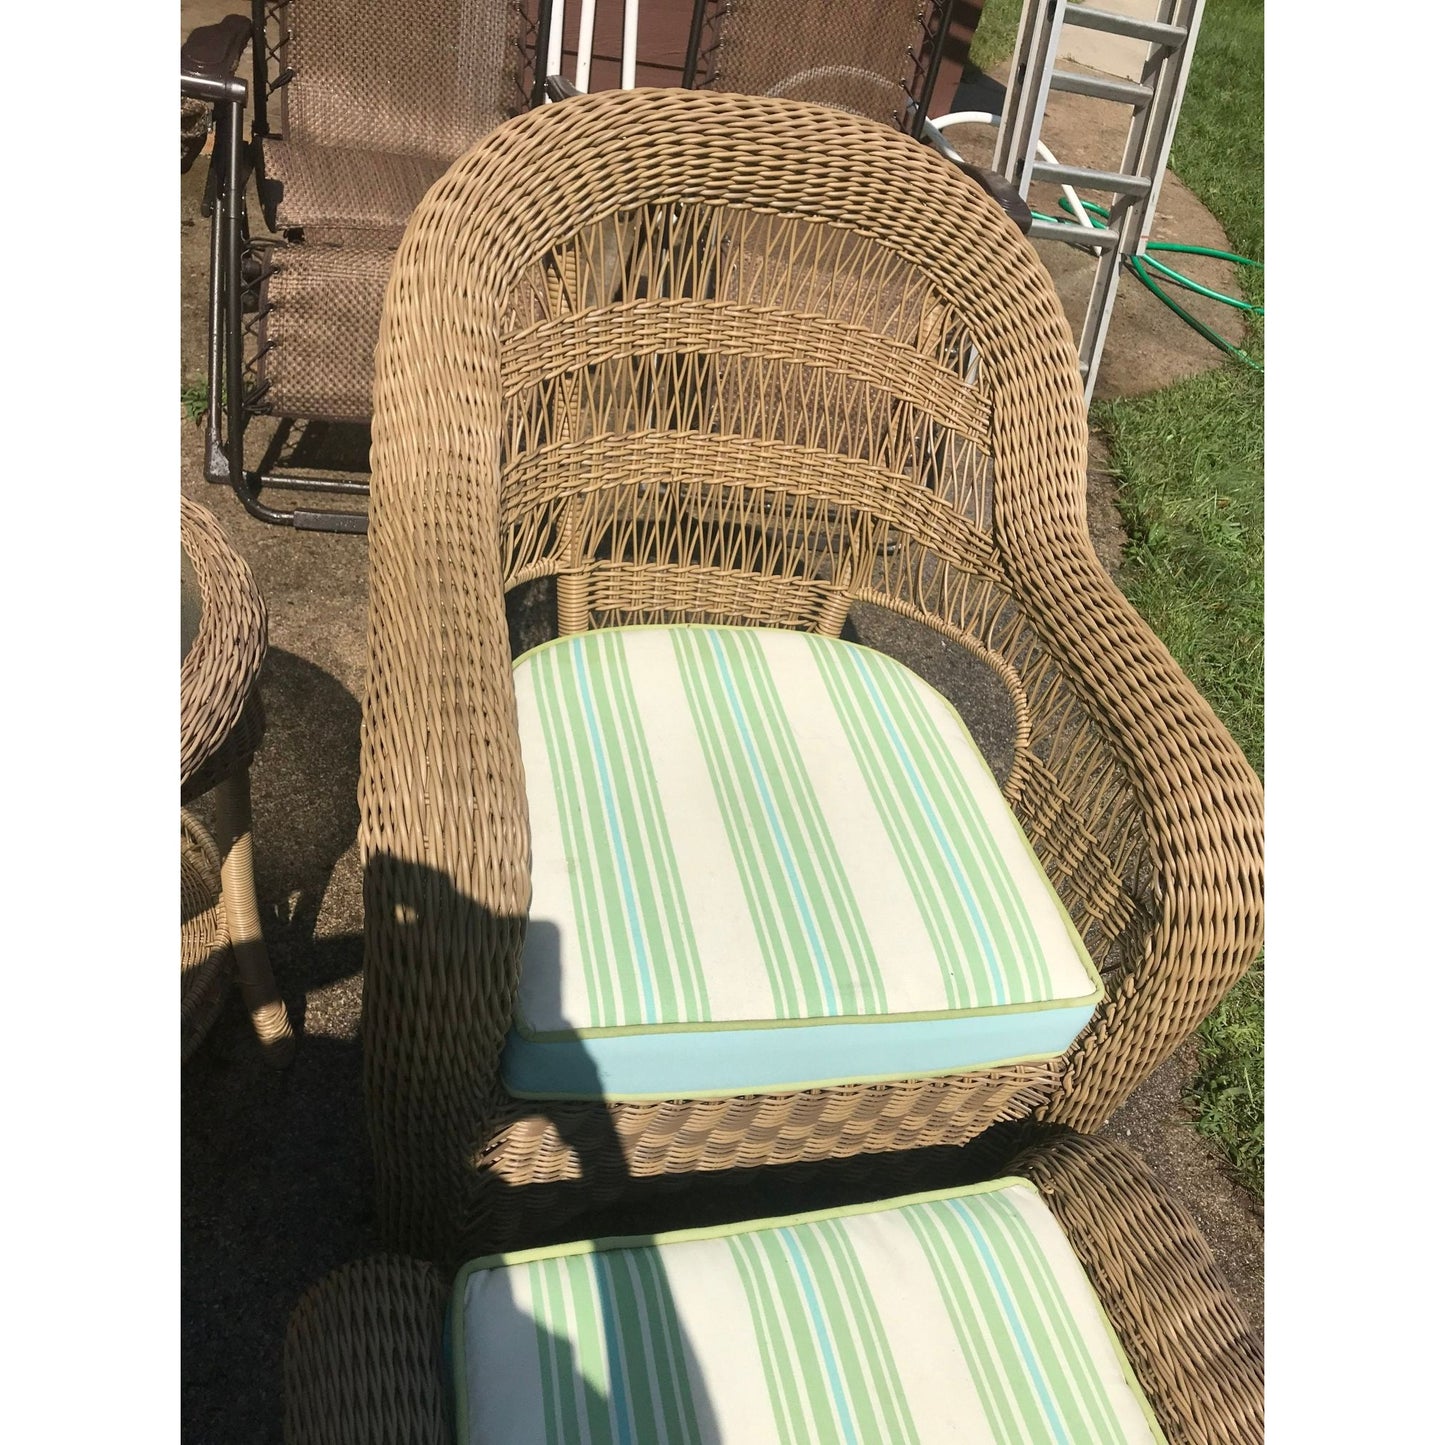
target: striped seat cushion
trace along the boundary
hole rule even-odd
[[[515,1018],[502,1063],[506,1085],[521,1097],[699,1097],[949,1073],[1062,1054],[1088,1020],[1102,989],[1085,949],[956,711],[902,665],[875,651],[810,633],[680,626],[604,630],[558,640],[523,656],[515,668],[516,696],[531,825],[533,890]]]
[[[461,1445],[609,1445],[633,1442],[847,1445],[946,1442],[1075,1445],[1139,1445],[1163,1439],[1122,1348],[1066,1238],[1031,1184],[1016,1178],[971,1188],[735,1226],[635,1239],[580,1243],[476,1261],[460,1271],[448,1328]]]

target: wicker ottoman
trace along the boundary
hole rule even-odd
[[[463,1268],[455,1286],[431,1263],[385,1256],[344,1267],[310,1292],[293,1311],[285,1352],[285,1419],[288,1445],[475,1445],[497,1438],[514,1445],[588,1438],[600,1445],[622,1440],[764,1441],[774,1439],[1056,1442],[1061,1439],[1164,1439],[1171,1445],[1250,1445],[1263,1439],[1263,1344],[1234,1303],[1201,1234],[1129,1148],[1056,1129],[1020,1147],[996,1180],[972,1188],[790,1219],[501,1256]],[[878,1424],[888,1407],[911,1425]],[[957,1368],[937,1368],[953,1352]]]
[[[256,901],[252,854],[249,767],[265,727],[256,683],[266,646],[266,610],[247,565],[231,548],[209,511],[182,498],[181,853],[182,1061],[190,1057],[219,1012],[224,989],[234,967],[267,1061],[279,1067],[290,1060],[295,1040],[267,958]],[[219,839],[213,840],[188,805],[214,789]]]

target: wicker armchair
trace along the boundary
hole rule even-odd
[[[1169,1445],[1250,1445],[1263,1440],[1263,1342],[1242,1315],[1196,1225],[1162,1189],[1137,1154],[1117,1144],[1056,1131],[1009,1158],[999,1175],[1031,1181],[1082,1267]],[[447,1445],[455,1439],[453,1386],[443,1366],[448,1279],[434,1264],[390,1255],[359,1261],[336,1272],[307,1293],[292,1313],[284,1358],[285,1437],[289,1445]],[[486,1379],[480,1386],[504,1396],[519,1386],[513,1379]],[[620,1373],[610,1361],[602,1366],[609,1390],[621,1394]],[[548,1438],[539,1417],[527,1439]],[[631,1400],[634,1422],[643,1411]]]
[[[682,91],[633,91],[582,97],[511,122],[457,163],[420,206],[401,245],[382,317],[374,425],[370,635],[360,791],[366,911],[365,1071],[383,1229],[405,1252],[455,1258],[544,1233],[573,1211],[692,1174],[884,1158],[900,1191],[911,1154],[965,1143],[997,1120],[1032,1115],[1090,1131],[1192,1032],[1254,958],[1261,943],[1262,787],[1234,742],[1097,562],[1085,529],[1086,418],[1067,323],[1038,258],[981,190],[924,146],[858,117],[793,102]],[[859,609],[879,609],[975,659],[1012,710],[1013,740],[1003,791],[1104,982],[1106,997],[1066,1056],[953,1075],[735,1097],[531,1104],[507,1094],[498,1067],[513,1016],[531,893],[529,826],[504,596],[539,578],[555,578],[559,632],[654,622],[745,624],[837,636]]]
[[[212,224],[206,474],[209,481],[231,485],[247,509],[260,520],[312,530],[364,532],[365,512],[338,507],[282,506],[262,495],[266,487],[305,491],[334,502],[367,494],[365,479],[327,474],[324,453],[283,473],[278,460],[290,427],[278,432],[262,457],[246,464],[247,423],[260,414],[295,422],[367,424],[371,413],[372,356],[386,279],[407,218],[426,190],[462,151],[529,102],[535,29],[532,8],[518,0],[486,5],[473,0],[437,0],[418,10],[389,0],[252,0],[250,17],[234,15],[190,33],[181,51],[182,95],[215,106],[216,142],[205,202]],[[266,223],[280,238],[252,235],[245,190],[253,172]],[[236,72],[248,44],[253,58],[251,91]],[[198,149],[187,145],[183,111],[183,171]],[[249,143],[242,132],[249,98],[252,118]],[[544,24],[551,0],[539,0]]]

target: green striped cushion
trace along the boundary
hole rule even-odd
[[[519,1094],[692,1095],[949,1071],[1063,1052],[1102,993],[1089,957],[963,724],[949,704],[900,664],[872,650],[812,634],[755,629],[648,627],[586,633],[549,644],[519,659],[514,677],[531,823],[533,896],[513,1035],[503,1064],[509,1086]]]
[[[557,1247],[476,1261],[457,1276],[449,1331],[461,1445],[621,1445],[625,1442],[851,1445],[1008,1442],[1012,1445],[1140,1445],[1163,1438],[1116,1337],[1060,1228],[1029,1182],[1010,1178],[974,1188],[724,1228]]]

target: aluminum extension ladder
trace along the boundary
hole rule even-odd
[[[1032,180],[1112,194],[1106,229],[1075,223],[1035,223],[1030,237],[1056,239],[1092,250],[1099,259],[1079,339],[1080,370],[1087,402],[1092,396],[1122,270],[1128,257],[1141,253],[1147,243],[1204,9],[1204,0],[1160,0],[1155,20],[1141,19],[1062,0],[1027,0],[1021,16],[1013,73],[1007,93],[993,165],[1026,199]],[[1134,112],[1119,172],[1107,172],[1037,160],[1040,133],[1050,92],[1072,93],[1130,106]],[[1147,42],[1150,48],[1138,81],[1062,71],[1055,68],[1061,32],[1066,25]]]

